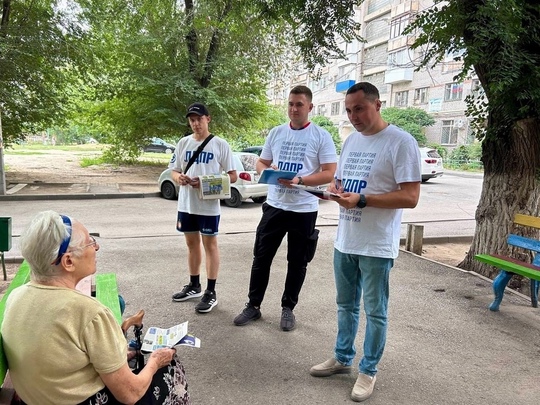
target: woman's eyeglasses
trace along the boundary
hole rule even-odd
[[[90,246],[94,246],[92,247],[96,248],[98,242],[96,240],[93,236],[90,236],[90,238],[92,242],[88,244],[78,247],[72,250],[73,251],[84,249]]]
[[[71,240],[72,225],[69,217],[61,215],[62,220],[65,225],[67,225],[68,230],[68,234],[61,244],[56,260],[50,264],[56,265],[59,264],[63,255],[66,254]],[[83,249],[92,246],[96,249],[97,245],[96,239],[92,236],[89,236],[92,242],[88,244],[81,246],[71,250],[71,251],[75,251]]]

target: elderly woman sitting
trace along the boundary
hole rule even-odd
[[[21,252],[31,267],[31,282],[12,291],[8,299],[2,329],[3,343],[14,387],[21,399],[28,404],[134,404],[190,404],[183,367],[176,358],[175,349],[158,349],[149,356],[146,366],[137,374],[132,373],[127,361],[127,347],[124,334],[110,310],[96,300],[77,291],[75,287],[80,280],[96,272],[96,253],[99,249],[99,245],[82,224],[70,218],[51,211],[46,211],[37,215],[20,239]]]

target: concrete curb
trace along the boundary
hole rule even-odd
[[[161,192],[150,192],[152,193],[136,192],[131,193],[127,192],[125,193],[112,194],[110,193],[104,194],[90,193],[68,194],[52,194],[44,195],[38,194],[34,195],[30,194],[0,196],[0,201],[25,201],[48,200],[72,200],[95,199],[111,199],[134,198],[140,198],[159,197]]]
[[[471,243],[474,236],[436,236],[434,237],[423,237],[423,244],[435,244],[456,243]],[[406,238],[400,238],[400,245],[404,245],[406,241]]]

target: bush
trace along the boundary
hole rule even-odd
[[[451,152],[449,157],[445,162],[445,167],[452,168],[462,170],[483,170],[483,165],[480,160],[481,156],[481,143],[475,143],[468,145],[462,145],[456,148]]]

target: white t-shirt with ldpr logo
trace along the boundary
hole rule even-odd
[[[288,123],[272,129],[268,135],[260,157],[264,160],[269,160],[281,170],[297,172],[297,176],[308,176],[319,171],[321,164],[333,163],[337,162],[337,158],[335,146],[329,132],[312,123],[303,129],[293,130]],[[270,185],[266,202],[273,207],[294,212],[313,212],[318,210],[318,198],[304,191],[279,185]]]
[[[361,194],[381,194],[398,190],[400,183],[421,181],[421,160],[417,141],[407,132],[393,125],[389,126],[375,135],[366,136],[354,131],[344,142],[335,178],[340,182],[345,191]],[[402,209],[387,209],[368,206],[362,209],[358,208],[348,209],[340,207],[340,213],[335,248],[343,253],[385,258],[397,258],[399,249]]]
[[[214,175],[235,170],[231,149],[227,142],[221,138],[214,136],[206,145],[196,160],[186,173],[189,177],[194,177],[202,175]],[[189,186],[179,186],[178,199],[178,211],[185,212],[192,214],[208,216],[215,216],[220,215],[220,199],[208,199],[204,200],[199,197],[199,190]],[[191,134],[183,138],[179,141],[168,167],[183,173],[191,157],[203,142],[195,140]]]

